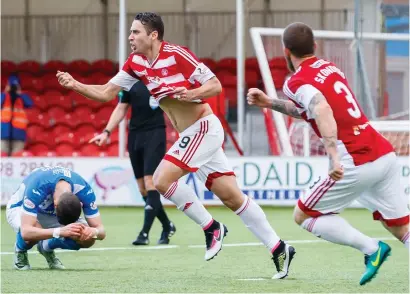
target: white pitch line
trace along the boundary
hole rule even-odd
[[[77,252],[105,251],[126,250],[158,250],[173,249],[183,247],[178,245],[161,245],[157,246],[152,246],[130,247],[108,247],[92,248],[82,249]],[[285,240],[286,243],[293,244],[300,244],[321,243],[328,242],[324,240],[319,239],[315,240]],[[223,244],[223,247],[243,247],[260,246],[264,245],[261,243],[252,242],[250,243],[239,243]],[[380,238],[373,238],[379,240],[388,240],[392,241],[397,239],[390,237],[382,237]],[[205,245],[188,245],[187,248],[205,248]],[[64,250],[56,250],[56,252],[61,253],[70,253],[76,251]],[[0,255],[10,255],[14,254],[14,252],[0,252]],[[30,254],[36,254],[37,252],[33,250],[28,252]]]
[[[235,280],[246,281],[259,281],[268,280],[264,278],[240,278],[242,279],[237,279]]]

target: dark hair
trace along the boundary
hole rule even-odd
[[[287,26],[284,31],[282,40],[285,48],[289,49],[290,52],[296,57],[300,58],[314,54],[315,45],[313,33],[312,29],[308,25],[299,22],[295,22]]]
[[[139,13],[135,16],[135,20],[139,20],[145,27],[148,34],[152,33],[153,31],[157,31],[158,33],[158,40],[162,41],[163,40],[164,32],[164,24],[160,15],[157,14],[152,12],[142,12],[144,13]]]
[[[81,210],[82,206],[80,201],[78,197],[74,194],[70,192],[65,192],[60,195],[58,202],[56,212],[57,218],[59,223],[63,225],[67,225],[73,223],[77,221],[81,214]]]

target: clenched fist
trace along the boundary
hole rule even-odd
[[[249,105],[254,105],[263,108],[270,108],[272,107],[273,99],[267,96],[264,92],[259,89],[255,88],[251,88],[248,90],[247,97],[247,101]]]
[[[72,90],[76,81],[70,74],[66,72],[62,72],[58,71],[56,75],[60,84],[61,85],[67,89]]]

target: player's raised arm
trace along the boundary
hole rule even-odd
[[[291,116],[295,118],[302,118],[294,103],[290,101],[281,99],[277,99],[271,98],[264,93],[264,92],[256,88],[252,88],[248,90],[247,99],[249,105],[254,105],[263,108],[269,108],[287,115]]]
[[[104,85],[87,85],[80,82],[74,79],[70,74],[66,72],[62,72],[58,71],[56,76],[60,84],[64,87],[70,90],[73,90],[84,96],[89,99],[101,102],[107,102],[115,98],[121,89],[121,87],[117,85],[110,82]]]

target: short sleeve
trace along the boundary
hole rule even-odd
[[[41,190],[33,188],[28,185],[25,190],[24,194],[23,203],[22,208],[23,206],[23,212],[30,215],[35,216],[37,216],[38,208],[41,203],[44,199],[44,194]]]
[[[99,215],[99,211],[97,206],[95,202],[96,201],[96,197],[92,188],[88,186],[80,191],[77,195],[79,198],[83,206],[83,212],[85,217],[87,218],[91,218],[95,217]]]
[[[109,82],[121,87],[122,88],[127,91],[129,91],[134,84],[139,81],[139,80],[133,71],[131,67],[132,59],[132,55],[131,55],[124,64],[122,68]]]
[[[309,105],[313,97],[319,93],[322,93],[317,88],[309,84],[304,84],[298,88],[295,94],[295,99],[298,104],[302,106],[307,113],[308,117],[310,118],[314,118],[314,116],[311,112],[310,114]]]
[[[180,46],[175,46],[167,45],[163,47],[165,51],[173,52],[177,63],[180,68],[180,71],[189,82],[193,84],[196,82],[203,84],[210,79],[216,75],[204,64],[205,63],[200,62],[198,58],[188,49]]]

